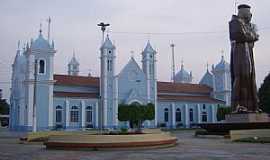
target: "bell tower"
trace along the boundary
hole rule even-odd
[[[154,50],[149,41],[148,41],[146,46],[142,53],[142,69],[146,76],[147,86],[146,84],[147,90],[146,96],[147,94],[147,103],[153,103],[155,106],[155,124],[153,125],[157,126],[157,112],[156,114],[157,108],[157,79],[156,60],[156,53],[158,53]]]
[[[101,120],[103,127],[108,128],[112,128],[116,126],[117,116],[117,112],[118,104],[116,96],[117,92],[115,74],[115,47],[110,40],[108,34],[103,44],[100,49],[101,55],[100,60],[101,58],[101,64],[100,69],[101,67],[100,84],[101,108],[102,110]]]

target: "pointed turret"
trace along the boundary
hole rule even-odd
[[[68,64],[68,75],[78,76],[79,74],[79,65],[80,65],[75,56],[75,52],[73,50],[73,56],[69,63]]]
[[[109,37],[109,36],[108,34],[104,42],[101,47],[101,49],[105,48],[110,49],[115,49],[115,47]]]
[[[37,39],[32,43],[31,48],[36,49],[48,49],[50,48],[50,44],[49,44],[48,40],[45,39],[42,34],[42,30],[40,28],[39,33],[39,35]]]
[[[208,66],[208,62],[207,65],[206,72],[200,81],[199,84],[203,84],[208,86],[212,88],[214,88],[213,76],[209,71]]]
[[[153,48],[150,43],[150,41],[148,41],[146,47],[144,48],[143,53],[156,53],[156,52]]]

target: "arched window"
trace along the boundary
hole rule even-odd
[[[193,122],[193,109],[191,109],[190,108],[189,113],[190,122]]]
[[[107,60],[107,71],[112,71],[112,60]]]
[[[77,106],[73,106],[71,107],[70,116],[70,122],[79,122],[79,108]]]
[[[205,110],[206,109],[206,105],[204,103],[203,105],[203,109]]]
[[[58,105],[57,107],[56,105],[56,123],[62,123],[62,113],[63,109],[62,106]]]
[[[93,118],[92,114],[93,114],[92,106],[87,106],[85,112],[86,110],[86,122],[87,124],[91,124],[92,122],[92,116]]]
[[[164,111],[164,121],[167,122],[168,122],[169,118],[169,113],[168,108],[165,108]]]
[[[45,72],[45,61],[43,60],[39,60],[39,73],[44,74]]]
[[[202,112],[202,122],[207,122],[207,112]]]
[[[176,111],[175,115],[176,113],[176,122],[180,122],[181,120],[181,112],[180,108],[177,108]]]

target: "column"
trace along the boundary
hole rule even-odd
[[[114,90],[114,94],[113,92],[114,97],[114,101],[113,104],[114,102],[114,106],[113,110],[114,108],[114,114],[116,114],[112,116],[114,116],[113,120],[114,118],[114,122],[113,126],[116,127],[118,127],[118,76],[115,76],[114,83],[114,88],[115,86]]]
[[[81,127],[84,128],[85,128],[85,101],[83,100],[81,100]]]
[[[99,104],[98,106],[99,102],[97,100],[95,107],[95,128],[98,128],[99,127],[98,122],[99,124],[98,118],[99,120]]]
[[[54,124],[53,125],[53,120],[54,110],[55,112],[53,105],[53,85],[51,82],[49,85],[49,99],[48,114],[48,128],[50,129],[52,128]]]
[[[172,128],[175,128],[176,126],[176,119],[175,114],[176,116],[175,111],[175,105],[174,101],[171,105],[171,107],[172,113],[171,111],[172,115],[171,118],[172,116],[172,124],[171,122]]]
[[[158,117],[157,106],[158,108],[157,104],[158,106],[158,102],[157,91],[158,93],[157,88],[157,63],[156,54],[155,52],[153,58],[154,56],[154,63],[153,61],[154,65],[154,83],[155,87],[154,85],[155,89],[154,93],[155,99],[155,127],[157,127]]]
[[[184,111],[185,115],[185,126],[186,128],[190,128],[190,123],[189,112],[188,105],[186,104],[184,105],[184,109],[185,113]]]
[[[216,107],[213,103],[211,106],[211,116],[212,120],[211,118],[212,122],[212,123],[216,123],[217,122],[216,117]]]
[[[200,104],[197,104],[197,114],[198,120],[198,124],[201,123],[201,111]]]
[[[69,126],[70,114],[70,113],[69,109],[70,111],[69,106],[69,101],[67,100],[65,100],[65,107],[66,113],[65,111],[66,115],[65,118],[66,130]]]

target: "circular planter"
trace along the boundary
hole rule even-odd
[[[174,146],[177,142],[177,138],[170,135],[166,133],[157,133],[155,134],[140,134],[134,135],[136,134],[128,135],[79,135],[50,136],[47,142],[44,142],[44,146],[45,144],[47,149],[92,149],[96,150],[103,149],[115,149],[142,148],[150,148]]]

